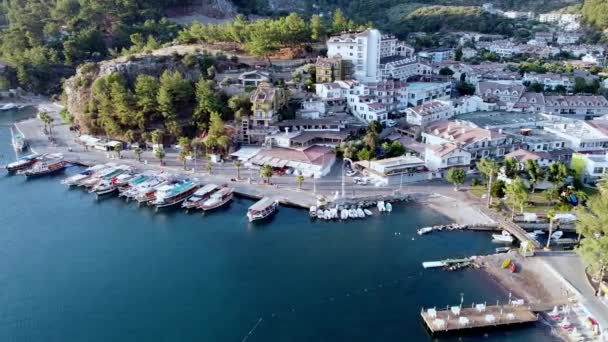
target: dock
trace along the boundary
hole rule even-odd
[[[514,301],[510,304],[486,306],[485,304],[473,304],[471,307],[453,306],[440,311],[435,308],[426,309],[421,311],[421,317],[429,331],[433,334],[456,332],[477,329],[504,327],[515,325],[519,325],[533,323],[538,320],[538,315],[528,306],[523,305],[521,302]]]

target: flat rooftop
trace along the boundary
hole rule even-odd
[[[474,112],[455,116],[455,119],[463,121],[468,121],[481,128],[498,128],[510,126],[512,127],[533,125],[535,126],[542,122],[549,121],[546,117],[538,113],[524,113],[500,111],[486,111],[482,112]]]
[[[409,82],[411,83],[407,83],[407,88],[413,90],[431,90],[444,85],[444,82]]]

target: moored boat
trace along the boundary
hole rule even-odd
[[[219,190],[211,195],[208,200],[207,200],[199,207],[204,211],[208,211],[216,209],[221,207],[225,205],[230,202],[233,198],[233,188],[224,187]]]
[[[34,164],[34,166],[28,169],[20,171],[19,173],[29,178],[38,177],[52,174],[57,173],[63,171],[67,167],[67,163],[62,159],[56,159],[54,160],[42,161],[38,163]]]
[[[188,209],[192,209],[199,208],[202,203],[208,199],[211,194],[219,188],[216,184],[208,184],[198,189],[189,197],[182,203],[182,208]]]
[[[38,157],[40,157],[36,154],[32,154],[27,156],[22,157],[16,161],[10,163],[6,165],[6,170],[10,173],[25,170],[31,167],[38,161]]]
[[[98,197],[111,194],[117,191],[118,189],[114,182],[111,180],[102,180],[102,181],[92,188],[90,192],[95,193],[97,197]]]
[[[506,231],[502,231],[502,233],[500,234],[492,234],[493,240],[494,241],[496,242],[511,243],[513,242],[513,237],[510,233]]]
[[[247,216],[250,222],[267,219],[268,218],[276,213],[278,209],[278,201],[268,197],[264,197],[254,204],[248,209]]]
[[[78,185],[85,180],[91,177],[97,172],[108,167],[105,165],[97,165],[90,167],[79,173],[66,178],[61,181],[61,183],[70,187]]]
[[[172,187],[163,191],[157,192],[155,200],[150,202],[150,204],[155,206],[158,209],[163,208],[167,208],[175,205],[180,204],[193,194],[199,187],[198,183],[188,180],[178,183]]]
[[[392,213],[392,204],[387,202],[385,205],[385,207],[386,211],[390,213],[391,211]]]
[[[552,233],[550,237],[551,240],[560,240],[564,233],[562,232],[564,231],[556,231]]]
[[[14,131],[12,127],[11,129],[12,139],[12,145],[15,151],[19,153],[20,152],[24,152],[28,147],[28,143],[24,136],[20,133]]]

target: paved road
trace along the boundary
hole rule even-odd
[[[568,282],[578,293],[580,302],[599,323],[603,330],[608,331],[608,307],[600,298],[596,297],[593,289],[587,280],[585,272],[585,267],[580,257],[574,252],[540,252],[536,254],[549,266],[562,276],[564,280]]]

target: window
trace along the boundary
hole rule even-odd
[[[604,168],[602,167],[595,167],[593,173],[596,174],[603,174],[604,172]]]

